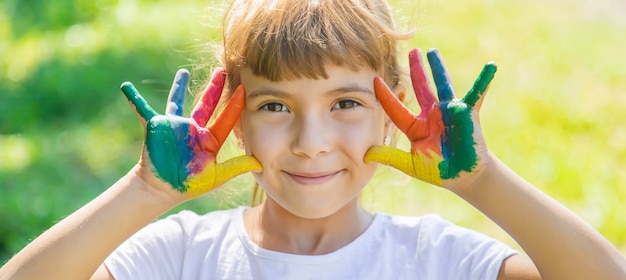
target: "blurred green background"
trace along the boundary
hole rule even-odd
[[[51,1],[31,0],[0,0],[0,264],[49,227],[106,189],[135,164],[141,148],[143,131],[118,87],[124,81],[131,80],[153,106],[161,111],[175,71],[182,66],[193,70],[193,88],[203,86],[206,70],[197,68],[198,61],[212,62],[207,44],[218,43],[222,1],[102,0]],[[588,221],[622,251],[626,253],[626,171],[626,112],[623,108],[626,102],[626,4],[620,0],[523,0],[429,1],[396,0],[391,2],[397,13],[399,26],[416,31],[416,36],[403,45],[403,53],[414,47],[425,49],[437,46],[443,54],[459,94],[468,89],[485,62],[495,60],[499,69],[482,110],[482,125],[490,148],[521,175]],[[469,205],[449,192],[410,179],[391,169],[383,168],[363,195],[363,202],[372,210],[411,215],[435,212],[457,223],[489,234],[519,248],[505,233]],[[240,176],[216,193],[185,204],[171,211],[187,208],[202,212],[249,202],[250,176]]]

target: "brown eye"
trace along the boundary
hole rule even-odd
[[[359,103],[353,100],[345,99],[347,100],[341,100],[334,104],[333,109],[350,109],[360,105]]]
[[[275,102],[270,102],[272,103],[267,103],[260,107],[262,108],[259,109],[273,112],[279,112],[288,111],[288,109],[282,104]]]

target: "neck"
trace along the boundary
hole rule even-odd
[[[330,253],[348,244],[364,232],[373,219],[373,215],[364,210],[355,199],[328,217],[313,219],[301,218],[289,212],[268,197],[261,205],[246,211],[244,218],[246,229],[252,241],[261,247],[269,250],[302,255],[317,255]]]

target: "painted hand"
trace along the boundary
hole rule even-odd
[[[236,90],[222,112],[210,127],[206,126],[215,109],[223,88],[225,80],[224,70],[220,68],[215,71],[210,84],[191,113],[191,118],[183,118],[183,105],[189,76],[189,72],[183,69],[177,72],[168,100],[165,115],[158,114],[139,93],[130,82],[123,83],[121,89],[128,99],[140,120],[146,127],[146,136],[144,150],[141,161],[142,166],[149,166],[161,183],[166,182],[169,188],[175,190],[186,198],[193,198],[203,194],[219,186],[226,181],[240,174],[251,171],[259,171],[263,168],[256,159],[250,156],[242,156],[230,159],[222,163],[216,163],[216,155],[230,132],[237,121],[244,106],[245,97],[242,85]]]
[[[456,98],[449,76],[439,52],[435,49],[430,50],[427,55],[437,90],[438,102],[428,84],[419,49],[414,49],[409,54],[411,78],[417,99],[421,108],[420,114],[416,116],[395,97],[382,79],[376,78],[374,82],[376,95],[382,106],[396,126],[408,137],[412,145],[411,152],[405,152],[395,148],[386,146],[374,146],[366,153],[365,162],[377,162],[392,166],[416,178],[432,184],[449,188],[479,172],[486,163],[488,152],[479,124],[478,112],[490,82],[493,78],[496,71],[496,64],[487,63],[470,90],[462,100]]]

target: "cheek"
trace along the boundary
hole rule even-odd
[[[351,122],[343,125],[341,136],[344,141],[348,141],[356,147],[368,149],[374,145],[381,145],[383,141],[384,135],[385,120],[383,114],[375,110],[375,113],[361,116],[357,121]]]
[[[340,135],[342,144],[346,150],[350,151],[353,156],[358,157],[364,156],[366,152],[370,147],[381,144],[383,138],[382,133],[374,133],[379,128],[370,126],[371,127],[351,128],[347,129],[343,131]]]
[[[337,141],[331,145],[336,146],[340,145],[349,150],[356,156],[364,156],[365,152],[372,146],[377,145],[382,145],[384,136],[385,118],[382,109],[375,109],[347,117],[338,117],[333,121],[328,123],[324,133],[329,133],[326,135],[320,135],[320,137],[330,137],[326,140]],[[285,152],[285,147],[290,147],[290,143],[287,143],[290,134],[294,133],[293,128],[289,128],[286,122],[275,123],[261,118],[252,117],[249,113],[244,112],[241,119],[242,131],[242,136],[247,154],[255,156],[262,163],[269,163],[273,155],[279,155]]]
[[[271,125],[257,118],[250,117],[247,113],[243,113],[241,118],[242,130],[242,138],[244,143],[246,154],[255,156],[263,165],[263,161],[270,155],[277,153],[276,149],[284,146],[285,136],[284,131],[281,131],[281,126]]]

